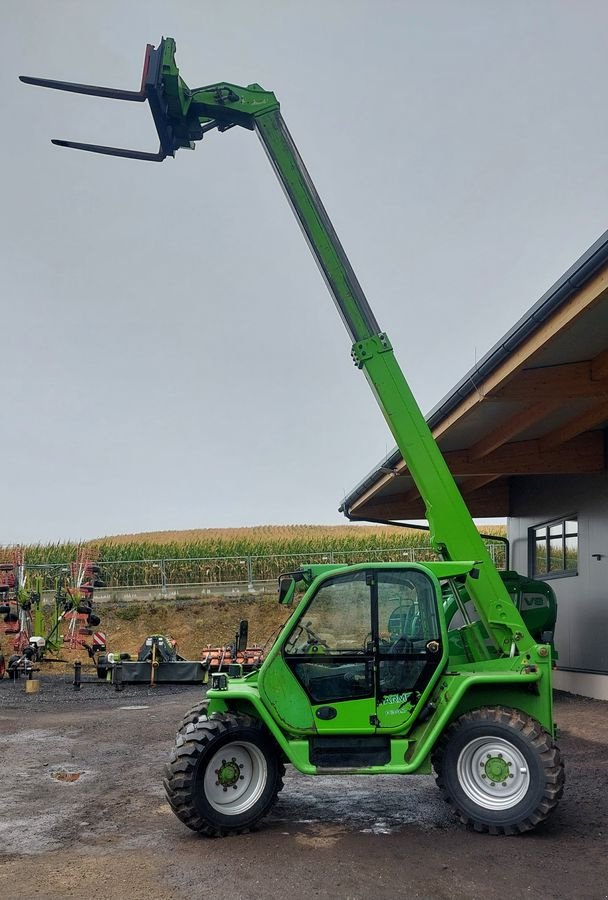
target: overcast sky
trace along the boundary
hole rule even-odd
[[[174,36],[181,74],[191,88],[217,81],[258,82],[274,93],[379,322],[389,335],[420,405],[426,413],[608,226],[608,117],[606,113],[608,6],[605,2],[514,1],[260,0],[3,0],[0,7],[3,140],[0,149],[3,206],[0,224],[2,323],[3,466],[1,543],[99,536],[116,532],[272,523],[334,523],[341,498],[395,445],[364,379],[351,364],[349,339],[255,134],[239,129],[208,135],[193,154],[185,151],[159,165],[96,156],[52,147],[52,136],[156,150],[155,133],[147,107],[29,88],[16,80],[26,74],[138,89],[145,44]]]

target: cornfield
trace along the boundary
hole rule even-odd
[[[428,532],[388,526],[355,525],[333,526],[262,526],[250,528],[210,529],[111,536],[84,543],[65,542],[31,545],[24,548],[27,567],[41,566],[46,587],[52,587],[52,580],[61,566],[71,564],[86,546],[97,555],[107,586],[204,584],[208,583],[262,581],[276,578],[281,571],[289,571],[314,562],[356,563],[367,559],[379,561],[417,560],[437,558],[430,547]],[[492,533],[505,536],[504,526],[492,526]]]

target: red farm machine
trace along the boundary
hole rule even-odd
[[[45,614],[43,602],[43,578],[39,574],[31,578],[26,566],[23,548],[17,547],[0,550],[0,635],[2,639],[0,646],[0,678],[6,674],[16,679],[22,674],[31,676],[34,665],[50,658],[60,662],[59,653],[85,650],[92,659],[106,647],[105,633],[97,630],[101,618],[93,612],[92,606],[94,589],[101,584],[99,577],[98,552],[87,548],[81,548],[75,561],[55,579],[55,591],[50,616]]]

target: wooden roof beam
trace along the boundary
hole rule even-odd
[[[599,380],[608,378],[608,348],[592,360],[591,369],[591,377],[595,380]]]
[[[453,476],[470,476],[494,474],[499,475],[562,474],[589,473],[603,471],[605,467],[604,456],[604,437],[601,431],[584,433],[559,446],[541,447],[541,442],[537,439],[506,444],[482,458],[476,460],[472,459],[467,451],[450,451],[443,454]]]
[[[603,374],[604,363],[595,367],[592,361],[573,363],[523,370],[508,384],[491,396],[495,399],[524,402],[536,404],[542,401],[553,403],[567,399],[608,396],[608,372]]]
[[[358,502],[354,505],[352,512],[357,515],[396,520],[419,519],[425,519],[425,511],[423,502],[418,498],[405,502],[405,495],[392,495],[386,498],[376,496],[366,503]],[[497,478],[466,495],[466,502],[472,515],[478,517],[505,516],[509,514],[508,489],[508,480]],[[473,479],[468,480],[471,484]]]
[[[502,476],[499,475],[493,474],[489,475],[481,475],[469,478],[466,479],[458,484],[459,489],[462,495],[466,498],[471,494],[477,491],[481,488],[495,481]]]
[[[481,459],[523,432],[529,427],[542,419],[550,409],[555,408],[561,404],[561,398],[554,398],[550,401],[543,400],[520,411],[504,421],[499,427],[492,429],[489,434],[475,443],[469,450],[469,456],[471,460]]]
[[[608,419],[608,399],[607,399],[543,436],[539,441],[540,450],[544,452],[560,446],[580,435],[604,424]]]

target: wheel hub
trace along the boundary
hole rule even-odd
[[[510,774],[509,764],[504,759],[501,753],[496,756],[489,756],[484,763],[480,764],[484,767],[486,777],[493,782],[497,782],[504,783]]]
[[[216,769],[217,780],[216,784],[226,790],[230,787],[235,786],[240,778],[242,781],[241,771],[243,764],[238,765],[236,758],[232,757],[229,761],[222,759],[220,768]]]

